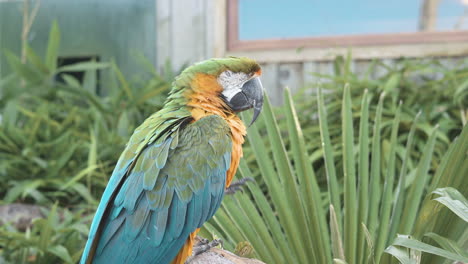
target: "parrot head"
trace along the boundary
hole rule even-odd
[[[253,118],[250,124],[252,124],[258,117],[261,111],[263,103],[263,87],[260,80],[261,70],[259,65],[255,62],[249,59],[243,58],[230,58],[233,59],[237,59],[245,64],[237,68],[236,67],[228,68],[221,72],[218,77],[218,81],[223,88],[221,96],[227,104],[234,112],[238,112],[253,108],[254,112]]]
[[[202,108],[206,111],[219,111],[236,113],[253,108],[254,112],[253,118],[250,125],[257,119],[261,111],[263,103],[263,88],[259,77],[261,74],[261,69],[258,63],[251,59],[243,57],[231,57],[225,58],[212,59],[200,62],[187,68],[176,78],[169,100],[177,94],[182,94],[185,98],[189,99],[188,105],[192,107]]]

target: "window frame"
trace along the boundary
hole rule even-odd
[[[285,38],[250,40],[239,40],[239,17],[238,13],[239,7],[239,0],[227,0],[227,53],[251,52],[265,50],[294,49],[309,49],[348,48],[384,47],[386,48],[394,46],[425,44],[440,44],[446,48],[447,44],[458,43],[466,43],[468,46],[468,30],[452,31],[423,32],[403,33],[361,34],[357,35],[344,35],[317,37]],[[457,54],[468,54],[468,47],[465,49],[458,49]],[[403,57],[409,54],[402,54]]]

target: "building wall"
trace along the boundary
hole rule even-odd
[[[231,52],[226,50],[227,42],[226,20],[227,10],[227,0],[156,0],[157,18],[156,38],[157,42],[157,64],[159,69],[163,69],[165,61],[169,59],[173,63],[174,69],[178,69],[185,64],[189,64],[209,58],[233,55],[238,56],[248,56],[258,60],[263,68],[263,74],[262,81],[274,104],[278,104],[282,102],[283,91],[286,86],[293,92],[306,86],[311,87],[322,79],[310,73],[333,74],[333,59],[335,55],[345,55],[350,51],[346,48],[336,49],[271,51],[267,50],[251,51],[244,52],[240,51]],[[371,47],[360,47],[353,52],[356,58],[351,64],[353,71],[359,73],[364,73],[373,61],[369,58],[379,58],[379,53],[384,62],[391,65],[403,55],[410,57],[423,57],[427,54],[437,57],[443,57],[442,62],[448,65],[455,65],[460,58],[460,54],[468,54],[468,43],[448,43],[441,45],[436,44],[424,45],[426,44]],[[377,77],[385,72],[375,72],[371,74]]]
[[[314,61],[292,62],[271,62],[262,64],[263,71],[262,82],[266,90],[268,90],[272,103],[279,106],[283,100],[284,89],[288,87],[293,93],[298,90],[304,88],[308,89],[312,92],[317,89],[319,83],[327,82],[327,78],[324,78],[319,75],[335,75],[333,61]],[[351,71],[361,77],[368,74],[372,78],[378,78],[383,76],[389,72],[382,67],[375,67],[370,72],[369,69],[373,64],[373,60],[353,60],[350,65]],[[454,56],[450,57],[439,57],[438,61],[447,68],[464,67],[468,67],[468,61],[466,56]],[[394,64],[400,59],[394,58],[392,59],[382,59],[382,63],[390,67],[394,67]],[[440,78],[442,73],[425,73],[425,77],[434,78]]]
[[[126,75],[132,75],[136,69],[142,69],[136,65],[141,55],[153,63],[156,61],[155,37],[156,5],[154,0],[60,0],[42,0],[38,13],[29,35],[29,42],[33,49],[37,51],[39,55],[44,56],[47,44],[49,30],[53,21],[57,20],[61,32],[60,57],[99,56],[102,61],[109,61],[114,58]],[[20,55],[22,22],[22,13],[23,1],[11,1],[7,2],[0,2],[0,50],[7,49]],[[9,69],[2,51],[0,57],[0,76],[5,76]],[[31,1],[33,7],[36,1]]]
[[[140,68],[138,55],[142,55],[160,70],[165,68],[165,64],[169,59],[174,70],[179,70],[182,66],[213,57],[221,57],[231,55],[241,56],[246,55],[259,60],[263,67],[263,83],[272,98],[273,103],[278,104],[282,101],[283,88],[287,86],[293,91],[317,82],[319,78],[309,74],[313,72],[327,74],[333,73],[333,50],[309,51],[280,51],[232,52],[226,51],[227,0],[79,0],[43,0],[37,17],[29,37],[31,45],[43,55],[45,51],[47,40],[47,33],[53,20],[57,20],[61,29],[62,37],[60,56],[100,56],[103,61],[110,61],[113,57],[128,77]],[[0,49],[11,49],[19,54],[20,46],[21,18],[21,1],[0,2]],[[360,48],[357,54],[373,54],[373,58],[385,53],[385,61],[391,64],[398,56],[394,49],[385,48],[385,50]],[[364,72],[370,64],[370,58],[364,59],[358,56],[358,60],[353,61],[352,66],[356,72]],[[443,50],[468,53],[468,43],[454,47],[442,47]],[[2,53],[0,57],[0,77],[6,72],[7,67]],[[431,49],[430,45],[414,46],[398,48],[406,51],[410,48],[418,50]],[[450,64],[455,64],[456,59],[450,59],[452,54],[439,54]],[[337,54],[346,54],[347,49],[336,50]]]
[[[221,53],[216,51],[216,39],[219,35],[219,31],[222,26],[218,22],[216,18],[217,10],[219,10],[219,3],[212,0],[156,0],[156,8],[157,12],[156,17],[156,34],[157,44],[156,48],[157,60],[157,67],[162,70],[167,60],[170,60],[174,68],[178,69],[184,65],[189,64],[209,58],[222,55]]]

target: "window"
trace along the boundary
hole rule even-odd
[[[309,47],[313,48],[365,46],[431,43],[444,43],[468,41],[468,11],[468,0],[422,0],[418,1],[398,0],[391,1],[373,0],[329,0],[325,1],[315,0],[270,1],[266,0],[230,0],[228,8],[228,50],[234,51],[239,50],[273,49],[278,48],[300,48]]]

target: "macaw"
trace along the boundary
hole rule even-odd
[[[242,155],[242,146],[246,132],[246,127],[236,113],[253,108],[254,112],[251,124],[257,119],[263,105],[263,88],[260,80],[261,68],[257,62],[248,58],[229,57],[203,61],[185,69],[175,80],[163,108],[146,119],[134,132],[118,161],[102,197],[91,226],[88,239],[80,263],[161,263],[183,264],[192,253],[195,237],[200,227],[213,216],[219,207],[224,195],[225,190],[231,183]]]

